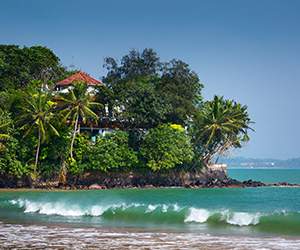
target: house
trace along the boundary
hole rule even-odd
[[[77,80],[82,81],[88,84],[89,88],[88,91],[96,90],[95,89],[95,87],[98,86],[104,85],[103,83],[99,81],[80,71],[79,72],[57,83],[56,82],[55,90],[59,92],[65,93],[68,91],[68,87],[72,85],[73,81]]]
[[[105,115],[100,115],[96,126],[96,123],[92,124],[93,126],[93,130],[91,131],[90,127],[86,124],[81,124],[80,128],[80,132],[84,132],[86,131],[90,132],[93,136],[96,135],[100,135],[104,136],[105,134],[120,130],[120,125],[114,120],[116,119],[110,119],[112,118],[106,116],[109,114],[107,105],[105,108]],[[89,87],[87,92],[94,91],[96,86],[101,86],[105,85],[101,82],[80,71],[79,72],[57,83],[56,82],[55,89],[56,91],[62,93],[67,93],[70,86],[72,86],[73,82],[77,80],[82,81],[88,84]]]

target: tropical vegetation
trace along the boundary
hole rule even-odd
[[[108,74],[101,79],[105,85],[97,87],[95,92],[89,92],[86,82],[75,80],[66,93],[55,92],[51,86],[78,71],[71,71],[62,65],[59,58],[48,48],[39,46],[21,48],[15,45],[0,45],[0,174],[13,174],[19,176],[30,174],[35,177],[69,173],[75,176],[94,171],[109,172],[128,172],[167,171],[174,168],[184,171],[189,171],[219,161],[220,157],[235,148],[239,148],[249,141],[249,131],[253,122],[250,118],[246,106],[234,101],[216,95],[212,101],[204,101],[201,94],[203,86],[198,76],[185,62],[175,59],[163,63],[153,49],[146,49],[141,52],[133,50],[119,60],[109,57],[104,59],[104,67]],[[102,136],[93,129],[101,119],[108,118],[120,125],[120,130]],[[84,134],[79,127],[86,124],[90,127]]]

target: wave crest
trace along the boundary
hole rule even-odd
[[[24,213],[35,213],[47,215],[72,216],[84,216],[99,217],[107,222],[112,221],[124,221],[136,223],[173,224],[179,224],[188,226],[189,223],[203,224],[205,223],[224,224],[242,227],[261,225],[266,225],[272,227],[272,223],[286,223],[287,225],[295,218],[299,221],[299,214],[285,211],[263,212],[255,212],[237,211],[222,209],[207,209],[203,208],[179,206],[178,204],[146,204],[134,203],[126,204],[125,202],[117,204],[96,203],[92,204],[79,204],[72,201],[56,201],[30,200],[21,198],[17,200],[12,200],[8,202],[11,206],[19,209]]]

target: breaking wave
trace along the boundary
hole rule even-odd
[[[111,221],[139,223],[168,224],[170,225],[175,224],[193,225],[202,224],[225,225],[229,226],[246,227],[250,226],[263,228],[274,227],[274,225],[280,225],[280,227],[289,227],[294,226],[295,231],[300,231],[299,225],[300,217],[300,213],[282,211],[276,212],[240,211],[236,211],[225,209],[208,209],[193,207],[181,206],[177,204],[146,204],[134,203],[128,204],[124,203],[116,204],[77,204],[59,201],[33,201],[26,199],[21,198],[8,201],[9,205],[21,210],[24,214],[35,213],[43,215],[54,215],[72,217],[98,217],[109,222]]]

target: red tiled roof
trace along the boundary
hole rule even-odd
[[[81,80],[85,82],[88,82],[89,85],[104,85],[103,83],[95,79],[80,71],[79,72],[55,84],[57,85],[55,86],[60,85],[70,85],[75,80]]]

